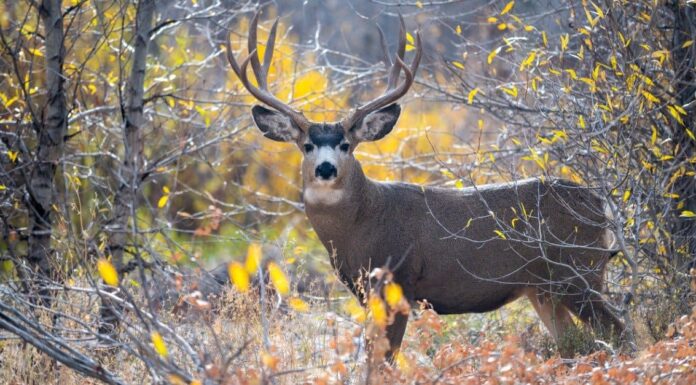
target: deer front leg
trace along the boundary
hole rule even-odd
[[[409,316],[408,311],[406,314],[399,312],[394,315],[394,322],[386,327],[386,336],[389,342],[389,348],[386,353],[385,358],[388,363],[393,364],[395,357],[399,350],[401,345],[406,328]]]

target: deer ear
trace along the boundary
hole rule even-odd
[[[352,130],[356,138],[360,141],[375,141],[380,139],[390,133],[399,118],[400,112],[400,106],[395,103],[369,114],[363,118]]]
[[[291,118],[284,114],[264,107],[256,104],[251,111],[254,123],[263,133],[265,137],[277,141],[286,142],[295,141],[299,138],[301,131],[294,123]]]

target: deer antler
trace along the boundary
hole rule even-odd
[[[257,28],[260,12],[257,12],[252,20],[248,40],[248,48],[249,54],[244,60],[240,66],[235,59],[231,46],[230,39],[227,40],[227,58],[232,68],[243,84],[248,91],[261,102],[289,116],[301,130],[306,131],[308,130],[310,123],[301,112],[293,109],[287,104],[280,100],[268,91],[267,77],[273,55],[278,19],[276,19],[270,31],[266,46],[263,65],[260,63],[257,50]],[[252,70],[257,81],[258,88],[251,84],[247,75],[247,67],[250,62]]]
[[[387,88],[384,94],[363,105],[356,108],[351,115],[344,119],[341,123],[345,129],[349,129],[357,122],[370,113],[389,105],[405,95],[412,84],[422,55],[422,47],[420,31],[416,32],[415,44],[416,52],[410,67],[404,63],[404,59],[406,43],[406,30],[403,18],[400,14],[400,32],[399,43],[394,62],[390,61],[390,56],[388,52],[383,32],[379,29],[381,43],[385,56],[385,65],[390,66]],[[402,83],[397,85],[400,74],[403,69],[405,79]]]

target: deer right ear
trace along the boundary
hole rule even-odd
[[[256,126],[263,132],[264,136],[275,141],[286,142],[295,141],[299,138],[301,131],[294,123],[291,118],[284,114],[264,107],[256,104],[251,111],[253,120]]]
[[[373,141],[381,139],[389,133],[395,125],[399,117],[401,109],[399,105],[395,103],[371,113],[364,117],[352,130],[356,138],[360,141]]]

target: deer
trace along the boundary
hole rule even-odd
[[[239,65],[227,39],[227,57],[229,64],[247,91],[263,104],[251,107],[252,123],[270,140],[294,143],[302,153],[301,171],[303,186],[302,195],[306,216],[331,257],[332,266],[343,283],[364,303],[364,293],[360,288],[370,268],[390,265],[392,281],[400,285],[404,296],[410,303],[426,303],[438,314],[482,313],[492,311],[525,296],[557,344],[574,325],[573,315],[594,330],[608,330],[621,335],[624,325],[602,294],[606,264],[618,251],[612,248],[615,237],[609,225],[605,201],[588,187],[565,179],[539,177],[464,188],[432,187],[399,182],[379,182],[367,177],[354,153],[360,143],[380,140],[394,129],[401,111],[398,101],[412,87],[423,49],[420,32],[416,33],[414,55],[411,64],[405,64],[406,28],[402,17],[397,49],[392,61],[383,32],[379,29],[388,75],[385,93],[352,110],[348,116],[337,122],[312,122],[300,111],[281,101],[269,91],[267,77],[273,54],[278,18],[271,27],[262,64],[257,51],[258,12],[251,22],[248,43],[249,54]],[[410,314],[396,313],[385,331],[389,344],[386,359],[391,361],[400,348]],[[247,74],[249,64],[256,79],[253,85]],[[562,357],[574,352],[561,352]]]

